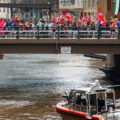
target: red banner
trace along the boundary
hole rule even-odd
[[[59,22],[62,22],[63,18],[63,12],[61,12],[61,16],[60,17]]]
[[[106,24],[105,19],[104,21],[103,15],[101,11],[101,9],[99,9],[98,14],[98,20],[101,21],[102,26],[104,27]]]
[[[66,14],[66,16],[69,22],[72,23],[72,18],[68,12],[69,11],[65,10]]]
[[[57,19],[55,15],[53,13],[52,17],[53,15],[54,21],[57,25]]]
[[[81,28],[82,20],[82,16],[80,16],[78,20],[78,26],[80,26]]]
[[[0,30],[0,34],[5,34],[2,32],[1,31],[3,31],[6,24],[4,21],[0,19]]]

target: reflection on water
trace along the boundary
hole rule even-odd
[[[62,100],[62,97],[61,97],[64,92],[69,90],[73,88],[84,86],[85,87],[87,86],[89,82],[93,81],[96,79],[101,79],[104,77],[104,73],[98,70],[100,69],[98,68],[102,66],[103,62],[102,60],[98,60],[89,58],[86,58],[82,55],[33,55],[29,54],[31,55],[5,55],[4,59],[0,61],[0,120],[61,120],[57,113],[56,114],[55,105]]]

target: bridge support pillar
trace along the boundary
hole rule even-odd
[[[99,70],[101,70],[106,74],[106,78],[109,80],[113,81],[114,82],[119,82],[120,84],[120,54],[109,54],[111,55],[107,55],[106,64],[107,65]]]
[[[110,68],[120,68],[120,54],[109,54],[111,55],[107,55],[106,64],[107,67]]]

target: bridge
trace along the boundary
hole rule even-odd
[[[90,53],[96,53],[115,54],[119,54],[120,52],[120,30],[118,29],[116,29],[116,31],[114,33],[109,30],[103,29],[90,29],[86,28],[82,29],[78,28],[77,29],[71,28],[67,29],[53,28],[45,29],[37,27],[31,28],[27,28],[25,31],[25,28],[20,27],[12,28],[6,27],[5,29],[1,30],[0,35],[0,52],[7,53],[31,53],[50,54],[58,52],[59,53],[65,53],[65,51],[68,51],[68,53],[77,54],[83,53],[81,54]]]
[[[72,54],[84,54],[88,53],[111,54],[120,54],[120,40],[114,39],[102,39],[104,40],[96,39],[61,39],[0,39],[0,52],[5,53],[32,53],[49,54],[53,54],[57,52],[60,53],[64,53],[65,51],[65,50]]]

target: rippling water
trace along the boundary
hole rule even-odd
[[[55,109],[55,105],[62,100],[62,94],[66,91],[70,90],[72,88],[87,86],[89,82],[93,82],[95,79],[99,79],[102,81],[103,76],[104,78],[104,72],[103,74],[100,70],[99,72],[99,67],[101,67],[104,62],[102,60],[98,60],[84,57],[83,55],[39,55],[41,54],[31,55],[32,54],[26,55],[27,54],[21,55],[14,54],[10,55],[5,55],[4,59],[0,61],[0,120],[61,120]]]

